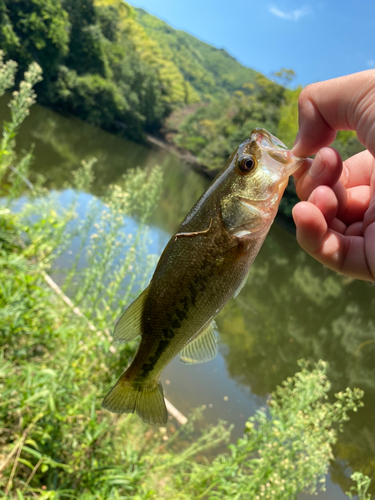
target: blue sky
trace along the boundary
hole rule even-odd
[[[131,4],[144,9],[162,19],[175,28],[183,30],[217,47],[224,48],[243,64],[259,71],[267,76],[283,67],[292,69],[298,74],[295,83],[304,85],[317,81],[336,77],[375,67],[375,0],[330,0],[310,2],[287,0],[159,0],[133,0]]]

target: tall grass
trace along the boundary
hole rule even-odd
[[[199,434],[194,428],[201,409],[190,416],[187,424],[178,428],[171,420],[165,428],[150,428],[133,415],[116,418],[100,408],[102,398],[121,373],[134,352],[134,342],[114,351],[108,336],[101,333],[113,324],[114,319],[146,283],[156,259],[148,253],[149,237],[147,220],[159,196],[162,177],[159,168],[147,173],[137,169],[127,174],[121,186],[112,186],[104,200],[95,200],[86,208],[85,217],[78,218],[79,192],[90,187],[93,161],[86,161],[73,176],[68,207],[62,207],[57,193],[50,193],[40,187],[40,179],[29,179],[28,168],[32,159],[31,151],[18,160],[14,149],[17,130],[34,99],[32,86],[40,77],[40,70],[34,64],[10,103],[11,121],[4,127],[0,166],[3,200],[0,210],[0,491],[3,498],[12,499],[34,498],[49,499],[72,498],[87,500],[115,498],[140,500],[153,499],[293,499],[302,491],[316,492],[324,479],[340,427],[361,404],[362,391],[348,389],[337,395],[333,404],[326,399],[330,387],[323,361],[311,367],[301,362],[301,370],[273,393],[266,407],[248,420],[243,437],[214,459],[208,458],[207,451],[230,440],[230,428],[222,421]],[[57,273],[66,292],[86,315],[79,317],[44,283],[44,271]],[[0,61],[0,91],[13,86],[15,63]],[[351,494],[367,500],[368,479],[357,472]],[[68,268],[60,269],[61,256],[68,256],[72,243],[79,250]],[[87,319],[96,326],[96,333],[89,328]]]

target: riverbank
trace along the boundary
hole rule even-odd
[[[182,151],[174,145],[164,140],[148,134],[146,136],[148,142],[161,148],[175,155],[179,158],[186,163],[190,165],[193,170],[203,175],[210,180],[214,179],[219,171],[218,169],[213,170],[204,165],[199,162],[198,158],[188,151]]]
[[[335,439],[335,432],[331,429],[333,412],[328,403],[319,404],[327,389],[324,364],[309,369],[303,368],[299,377],[289,381],[293,396],[285,395],[281,409],[271,406],[271,420],[260,414],[247,422],[245,437],[232,447],[232,452],[208,459],[213,449],[227,442],[231,431],[223,422],[204,429],[201,435],[193,429],[202,411],[195,411],[181,428],[169,421],[165,427],[155,428],[146,425],[136,416],[115,417],[100,408],[102,397],[117,377],[119,370],[134,352],[134,346],[116,352],[110,349],[106,336],[93,331],[89,322],[55,299],[52,292],[44,283],[44,268],[36,261],[31,265],[29,247],[18,247],[19,220],[7,211],[0,210],[0,229],[6,221],[7,231],[0,236],[1,255],[0,282],[7,283],[6,293],[0,285],[0,306],[3,312],[0,322],[1,341],[0,345],[1,371],[0,425],[3,431],[0,440],[0,484],[6,500],[40,498],[73,496],[80,500],[105,500],[111,496],[130,496],[142,499],[160,500],[162,490],[164,500],[184,500],[198,496],[204,497],[208,487],[218,495],[212,498],[232,498],[232,492],[252,497],[262,492],[269,493],[264,497],[274,499],[275,491],[288,480],[291,484],[287,499],[294,498],[304,487],[313,493],[317,487],[317,481],[325,472],[330,454],[330,445]],[[293,450],[285,449],[276,464],[271,457],[263,456],[264,465],[248,467],[259,447],[279,450],[286,437],[277,433],[281,423],[294,443]],[[336,419],[343,418],[346,411],[358,403],[358,396],[347,393],[340,398],[343,411],[336,412]],[[314,451],[299,467],[297,458],[300,452],[305,452],[305,441],[315,439]],[[315,421],[322,423],[319,437],[315,432]],[[277,467],[286,460],[291,467]],[[5,234],[8,243],[7,250],[3,245]],[[328,415],[322,422],[324,408]],[[276,479],[269,479],[271,469]],[[40,250],[39,246],[34,246],[33,253]],[[310,416],[307,423],[305,412]]]

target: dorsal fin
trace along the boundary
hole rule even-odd
[[[217,351],[217,344],[216,339],[217,327],[215,321],[212,321],[205,330],[183,348],[179,356],[181,361],[185,364],[196,364],[205,362],[215,358]]]
[[[133,340],[138,337],[141,333],[141,319],[145,301],[147,297],[148,293],[148,286],[129,307],[125,311],[117,322],[114,328],[113,335],[114,339],[120,342],[127,342]]]

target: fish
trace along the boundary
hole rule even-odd
[[[161,372],[178,353],[181,361],[186,364],[202,363],[213,359],[217,353],[217,328],[214,319],[231,297],[236,297],[246,282],[251,267],[275,218],[279,204],[290,175],[302,165],[306,158],[296,158],[281,141],[264,129],[258,127],[233,153],[223,169],[192,208],[166,246],[159,260],[149,285],[122,315],[114,327],[113,336],[116,341],[125,342],[141,337],[136,353],[132,361],[103,401],[102,407],[113,413],[136,413],[146,423],[152,425],[165,425],[168,417],[160,377]]]

